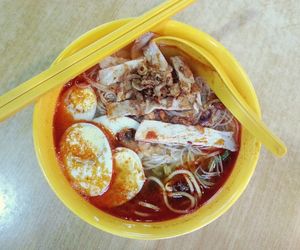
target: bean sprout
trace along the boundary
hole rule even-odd
[[[145,202],[141,201],[138,202],[139,205],[144,207],[149,208],[157,212],[158,210],[159,212],[160,208],[150,203]]]
[[[134,211],[135,214],[139,216],[146,217],[151,216],[149,215],[151,214],[142,212],[136,211]]]

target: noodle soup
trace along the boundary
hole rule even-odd
[[[55,147],[62,170],[74,189],[94,206],[108,213],[123,219],[152,222],[167,220],[193,212],[210,199],[222,186],[232,171],[239,151],[240,135],[240,124],[217,98],[196,69],[208,70],[202,65],[175,48],[158,46],[152,40],[156,35],[148,32],[130,45],[104,60],[65,85],[58,100],[53,124]]]

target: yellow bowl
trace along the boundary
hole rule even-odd
[[[61,88],[58,88],[44,96],[36,103],[34,112],[33,123],[33,132],[35,149],[40,166],[50,186],[62,202],[75,214],[85,221],[99,229],[123,237],[139,239],[159,239],[177,236],[191,232],[204,226],[216,219],[228,210],[238,198],[246,187],[254,171],[258,158],[261,145],[255,138],[249,134],[246,130],[242,129],[241,140],[241,146],[239,155],[232,173],[224,185],[213,198],[194,213],[171,220],[154,223],[142,223],[123,220],[112,216],[98,209],[89,203],[73,190],[63,174],[57,161],[53,141],[53,118],[56,102]],[[152,30],[162,35],[175,36],[191,41],[201,46],[213,55],[223,66],[226,72],[236,87],[256,113],[260,116],[260,109],[256,95],[252,85],[242,68],[230,53],[218,42],[208,35],[196,29],[184,24],[170,20]],[[59,56],[54,63],[59,61],[103,36],[111,32],[122,25],[131,20],[129,19],[124,19],[111,22],[100,26],[88,32],[79,38],[66,48]]]

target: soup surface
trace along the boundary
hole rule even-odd
[[[58,159],[65,175],[74,189],[94,206],[112,215],[129,220],[153,222],[167,220],[193,212],[210,199],[222,186],[232,171],[238,154],[240,139],[240,125],[237,121],[218,99],[202,77],[200,72],[209,72],[213,70],[192,59],[176,48],[156,45],[152,40],[157,34],[147,33],[130,45],[104,60],[66,84],[62,90],[57,103],[53,126],[54,141]]]

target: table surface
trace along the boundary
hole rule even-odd
[[[197,27],[212,35],[227,47],[243,65],[254,85],[261,105],[264,121],[286,142],[289,152],[283,159],[277,159],[263,148],[254,175],[242,196],[226,214],[206,227],[190,234],[173,239],[154,241],[130,240],[111,235],[93,228],[71,213],[58,199],[51,190],[41,172],[36,159],[32,139],[32,117],[33,105],[23,110],[13,117],[0,124],[0,249],[184,249],[300,249],[300,243],[300,116],[299,82],[300,60],[300,0],[213,0],[202,0],[177,15],[175,19]],[[144,1],[134,0],[73,0],[38,0],[0,0],[0,94],[47,68],[63,48],[80,35],[96,26],[115,19],[139,15],[163,0]]]

